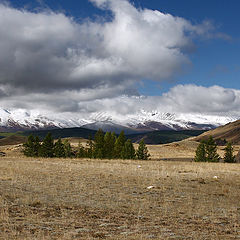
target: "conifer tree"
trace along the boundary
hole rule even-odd
[[[87,143],[86,156],[88,158],[93,158],[93,154],[94,146],[92,139],[92,138],[90,135]]]
[[[117,138],[116,134],[114,133],[116,132],[112,132],[111,135],[111,140],[113,145],[112,148],[112,159],[116,158],[115,157],[115,145]]]
[[[24,149],[23,150],[24,155],[28,157],[32,157],[36,156],[35,148],[34,144],[35,146],[35,140],[33,136],[34,135],[29,135],[26,143],[23,144]]]
[[[79,141],[77,156],[78,158],[82,158],[86,157],[87,153],[86,155],[86,151],[81,143]]]
[[[66,138],[63,143],[64,147],[65,155],[66,158],[68,158],[72,157],[72,149],[70,144],[68,140]]]
[[[233,154],[233,148],[231,142],[228,142],[226,148],[224,149],[225,151],[224,158],[224,162],[229,163],[235,163],[236,161],[235,156]]]
[[[102,129],[99,129],[95,135],[94,142],[93,154],[94,158],[98,158],[103,159],[104,157],[104,135]]]
[[[217,153],[217,145],[212,136],[210,136],[206,143],[206,161],[209,162],[219,162],[220,158],[220,157]]]
[[[122,131],[118,137],[115,142],[114,149],[114,157],[117,158],[122,158],[124,145],[125,145],[126,139],[124,133],[124,131]]]
[[[60,137],[55,144],[54,147],[54,156],[58,158],[63,158],[65,157],[65,153],[64,144],[63,145],[62,141]]]
[[[115,139],[116,141],[115,137],[115,133],[107,132],[104,137],[104,157],[108,159],[112,159],[114,156],[114,151]]]
[[[53,139],[51,133],[48,133],[44,139],[40,149],[40,156],[42,157],[46,157],[48,158],[53,157],[54,150],[53,152],[54,144]]]
[[[123,150],[122,157],[124,159],[134,159],[136,154],[135,155],[135,150],[131,140],[129,138],[125,143]]]
[[[40,140],[38,136],[36,136],[34,142],[34,150],[35,156],[39,156],[40,152],[41,144],[40,145]]]
[[[111,135],[112,140],[115,144],[115,142],[117,138],[115,132],[112,132]]]
[[[206,155],[206,151],[205,147],[206,149],[205,142],[203,141],[201,141],[197,148],[195,155],[195,159],[194,157],[195,162],[206,162],[207,160]]]
[[[150,156],[150,153],[149,155],[148,150],[145,144],[143,138],[139,143],[138,149],[137,149],[136,153],[137,159],[142,160],[148,160]]]

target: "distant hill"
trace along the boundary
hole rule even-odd
[[[0,139],[0,146],[13,145],[21,144],[25,142],[26,142],[27,137],[25,136],[15,135],[11,135]]]
[[[35,136],[39,136],[40,139],[42,139],[50,132],[54,139],[61,138],[83,138],[87,139],[91,136],[94,137],[96,133],[96,130],[92,130],[84,128],[80,128],[76,127],[76,128],[53,129],[45,130],[32,131],[28,131],[13,133],[0,133],[0,145],[12,145],[21,143],[25,141],[27,136],[31,134]],[[203,134],[206,130],[183,130],[179,131],[171,130],[161,130],[159,131],[155,131],[142,133],[132,134],[128,134],[125,132],[126,137],[136,143],[138,143],[143,138],[146,144],[163,144],[170,143],[183,140],[188,138],[197,136]],[[198,138],[195,139],[198,140]]]
[[[240,120],[238,120],[236,121],[217,128],[213,130],[208,131],[194,138],[193,140],[200,141],[209,138],[209,136],[213,136],[213,137],[219,145],[221,145],[228,141],[232,142],[234,144],[240,144]]]
[[[34,136],[38,136],[41,140],[50,132],[52,135],[54,139],[61,138],[83,138],[88,139],[91,135],[93,138],[96,132],[97,131],[83,128],[67,128],[65,129],[52,129],[46,130],[30,131],[14,132],[16,133],[8,132],[0,132],[0,146],[11,145],[15,145],[20,144],[26,142],[28,136],[32,134]]]
[[[179,141],[192,137],[197,136],[205,132],[204,130],[184,130],[180,131],[168,130],[162,130],[160,131],[156,131],[145,133],[139,134],[135,134],[127,135],[127,138],[131,139],[134,142],[138,142],[142,139],[144,139],[144,142],[147,144],[164,144]]]
[[[95,130],[92,130],[84,128],[80,128],[76,127],[78,128],[72,128],[56,129],[46,130],[30,131],[22,132],[23,137],[24,136],[27,136],[31,134],[34,136],[39,136],[41,140],[42,139],[50,132],[52,135],[54,139],[60,138],[75,137],[84,138],[88,139],[91,135],[93,138],[96,132]]]
[[[145,143],[148,144],[162,144],[169,143],[182,140],[190,137],[197,136],[203,133],[205,131],[203,130],[184,130],[180,131],[168,130],[160,130],[162,131],[157,131],[142,133],[132,134],[128,134],[125,132],[126,137],[134,142],[138,142],[142,139],[144,139]],[[43,130],[37,131],[29,131],[21,133],[25,136],[31,135],[38,136],[42,139],[45,137],[48,132],[50,132],[55,139],[57,138],[78,137],[88,139],[91,135],[93,138],[96,132],[97,131],[84,128],[68,128],[64,129]]]

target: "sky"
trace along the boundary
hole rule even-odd
[[[79,1],[71,0],[12,0],[10,1],[0,1],[0,97],[2,108],[13,109],[21,109],[57,112],[65,112],[82,115],[90,114],[101,111],[114,112],[121,114],[126,114],[141,110],[192,113],[201,113],[215,115],[229,115],[240,116],[240,91],[239,87],[240,67],[240,32],[238,27],[240,3],[238,0],[213,0],[209,1],[175,0],[83,0]]]

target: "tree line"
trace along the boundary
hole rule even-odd
[[[197,162],[218,162],[220,161],[220,157],[218,153],[217,152],[217,145],[215,141],[211,135],[208,139],[209,140],[202,140],[198,146],[196,151],[194,160]],[[223,160],[227,163],[234,163],[236,162],[236,158],[233,154],[233,147],[231,143],[232,142],[227,142],[227,144],[224,150],[225,152]]]
[[[73,149],[70,144],[68,140],[62,141],[60,137],[55,143],[51,133],[48,133],[41,143],[38,136],[35,137],[32,135],[29,136],[26,143],[23,146],[23,152],[25,156],[32,157],[45,157],[49,158],[53,157],[62,158],[72,157],[83,158],[115,159],[136,159],[145,160],[149,159],[150,155],[146,146],[143,139],[141,140],[136,151],[131,140],[126,138],[122,130],[118,138],[114,132],[108,132],[104,133],[100,128],[95,135],[93,140],[90,136],[85,147],[80,143],[77,149]]]

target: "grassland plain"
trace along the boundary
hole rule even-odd
[[[240,239],[240,164],[152,161],[65,159],[35,159],[19,157],[5,157],[0,159],[0,239],[109,239],[114,240],[135,239]]]

